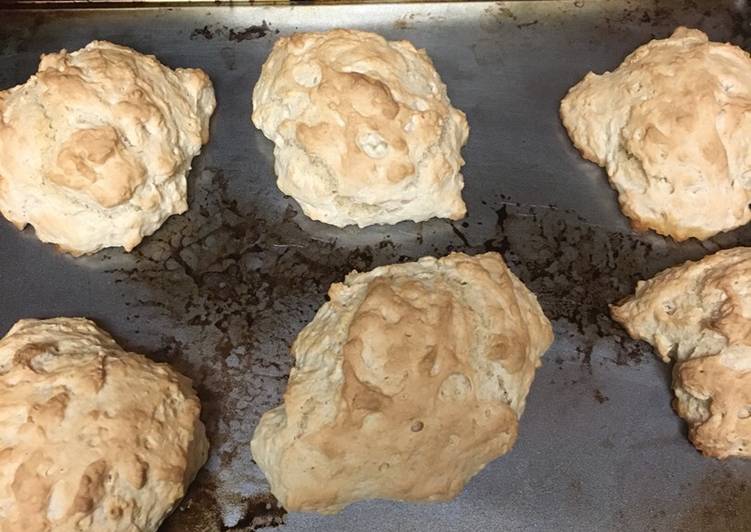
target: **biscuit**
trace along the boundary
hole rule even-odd
[[[464,162],[459,152],[467,139],[469,129],[464,113],[451,106],[445,87],[426,52],[405,41],[388,41],[375,33],[347,30],[334,30],[320,33],[300,33],[277,40],[254,89],[252,121],[274,144],[275,168],[279,190],[295,199],[309,218],[337,226],[383,224],[392,224],[405,220],[421,221],[434,217],[457,219],[464,217],[466,208],[461,196],[463,178],[459,171]]]
[[[516,441],[519,420],[539,359],[553,340],[553,332],[536,299],[513,274],[496,252],[472,256],[456,253],[440,259],[425,257],[416,262],[380,267],[366,273],[352,273],[329,289],[329,298],[291,346],[295,361],[282,404],[263,415],[251,442],[252,455],[269,480],[272,492],[288,510],[335,512],[355,501],[372,498],[418,501],[448,500],[458,494],[466,483],[490,461],[506,453]]]
[[[591,72],[567,93],[560,108],[563,123],[574,144],[585,158],[605,168],[613,187],[617,190],[621,208],[637,230],[651,229],[680,241],[693,237],[701,239],[744,225],[751,219],[751,154],[746,140],[751,134],[751,57],[738,46],[712,42],[699,30],[678,28],[669,39],[654,40],[638,48],[614,71],[598,75]]]
[[[175,507],[207,457],[208,444],[200,418],[200,404],[189,380],[164,364],[158,364],[138,354],[123,351],[109,335],[84,318],[57,318],[45,320],[20,320],[0,342],[0,532],[68,532],[155,532],[162,521]]]
[[[63,250],[75,255],[93,253],[105,247],[121,246],[129,252],[146,236],[156,231],[169,216],[187,210],[186,176],[193,158],[208,139],[210,117],[215,107],[213,87],[205,73],[196,69],[168,69],[154,58],[108,42],[94,41],[81,50],[43,55],[37,72],[27,82],[0,93],[0,212],[21,230],[30,223],[40,240],[56,244]]]
[[[622,324],[633,338],[646,341],[653,345],[664,362],[675,360],[673,372],[674,406],[679,415],[689,423],[689,438],[701,452],[711,457],[751,456],[751,249],[742,247],[719,252],[696,262],[689,262],[662,272],[649,281],[639,281],[635,295],[611,308],[613,317]]]

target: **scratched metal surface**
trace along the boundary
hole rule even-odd
[[[751,464],[735,460],[723,462],[702,458],[686,440],[684,424],[670,411],[669,368],[656,361],[647,346],[630,341],[606,314],[608,304],[631,292],[635,281],[688,258],[740,243],[751,244],[751,231],[744,229],[705,242],[677,245],[656,235],[634,235],[617,209],[615,198],[600,169],[583,161],[571,147],[556,115],[560,97],[589,70],[613,69],[632,48],[681,24],[701,27],[715,39],[750,45],[744,1],[598,2],[581,0],[552,2],[464,3],[433,5],[249,7],[3,12],[0,24],[0,87],[22,83],[35,69],[40,52],[79,48],[92,39],[108,39],[156,55],[169,66],[194,66],[207,70],[214,82],[219,106],[212,122],[211,140],[190,173],[191,211],[171,219],[131,255],[112,250],[75,260],[37,242],[30,231],[19,233],[3,220],[0,225],[0,333],[19,318],[82,314],[97,320],[129,348],[169,362],[195,380],[212,444],[211,458],[181,506],[164,525],[164,531],[248,530],[277,524],[290,531],[407,531],[450,530],[559,531],[648,530],[727,531],[751,529]],[[324,300],[327,287],[349,271],[451,251],[501,250],[514,270],[539,297],[546,314],[554,321],[557,338],[534,382],[516,448],[478,474],[454,502],[427,505],[372,501],[353,505],[338,515],[285,514],[269,496],[264,477],[250,459],[248,442],[259,415],[279,402],[291,363],[287,346]],[[472,130],[464,155],[468,218],[455,224],[440,220],[364,229],[337,229],[304,219],[294,202],[280,194],[274,186],[271,144],[249,123],[250,91],[276,35],[335,26],[364,28],[426,47],[447,84],[453,102],[467,113]]]

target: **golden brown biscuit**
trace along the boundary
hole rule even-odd
[[[42,56],[38,71],[25,83],[0,93],[0,212],[21,230],[30,223],[41,241],[53,243],[74,255],[93,253],[105,247],[122,246],[129,252],[146,236],[157,230],[170,215],[184,212],[187,208],[186,176],[193,158],[208,139],[208,123],[215,106],[212,84],[205,73],[196,69],[168,69],[154,58],[105,41],[95,41],[72,53],[65,51]]]
[[[636,49],[616,70],[599,75],[590,73],[568,93],[561,103],[561,117],[570,137],[583,156],[606,169],[612,185],[618,192],[621,208],[638,230],[650,229],[678,240],[694,237],[700,239],[746,224],[751,218],[751,153],[746,140],[751,134],[751,57],[738,46],[712,42],[699,30],[678,28],[670,38],[652,41]]]
[[[200,404],[189,380],[164,364],[157,364],[140,355],[123,351],[108,334],[86,319],[76,318],[19,321],[0,342],[0,532],[32,531],[37,532],[155,532],[162,521],[175,507],[207,457],[208,443],[200,417]]]
[[[514,444],[526,397],[540,358],[553,340],[552,329],[534,297],[506,267],[500,255],[491,252],[473,257],[456,252],[439,260],[428,256],[416,262],[380,267],[366,273],[352,273],[341,283],[331,285],[329,299],[296,339],[291,349],[296,360],[282,405],[263,415],[251,443],[253,457],[266,475],[274,494],[287,509],[333,513],[354,501],[373,498],[421,501],[447,500],[457,495],[467,481],[490,461],[506,453]]]
[[[463,179],[459,171],[464,162],[459,152],[469,136],[465,114],[451,106],[446,89],[427,54],[406,41],[388,41],[374,33],[349,30],[333,30],[319,33],[301,33],[279,39],[262,69],[260,78],[253,91],[253,122],[275,145],[275,166],[280,190],[294,198],[310,218],[338,226],[382,224],[392,224],[404,220],[422,221],[432,217],[459,219],[467,212],[461,194]]]
[[[696,262],[691,262],[663,271],[652,279],[638,283],[635,295],[611,308],[613,317],[623,325],[632,337],[651,343],[665,362],[674,359],[673,386],[676,396],[674,408],[689,424],[689,435],[694,445],[706,455],[721,458],[732,456],[751,456],[751,248],[740,247],[716,253]]]

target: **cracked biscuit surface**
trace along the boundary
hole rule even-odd
[[[679,415],[688,422],[690,440],[705,455],[720,458],[734,456],[751,457],[751,248],[740,247],[716,253],[696,262],[690,262],[664,271],[648,281],[639,281],[634,295],[611,309],[613,317],[623,325],[632,337],[651,343],[664,361],[675,360],[673,372],[674,406]]]
[[[469,129],[464,113],[451,106],[446,89],[427,54],[406,41],[388,41],[374,33],[349,30],[334,30],[320,33],[300,33],[277,40],[254,89],[252,121],[274,143],[275,169],[280,190],[295,199],[309,218],[337,226],[391,224],[404,220],[422,221],[434,217],[461,219],[467,212],[461,194],[463,179],[459,171],[464,162],[459,152],[467,139]]]
[[[651,229],[680,241],[691,238],[705,239],[751,221],[751,151],[748,140],[751,136],[751,56],[735,45],[712,42],[700,30],[677,28],[670,38],[652,41],[638,48],[615,70],[601,75],[590,73],[569,91],[561,103],[561,117],[571,139],[583,157],[605,168],[612,185],[617,191],[621,208],[637,230]]]
[[[155,532],[164,518],[172,511],[207,458],[208,443],[200,416],[200,404],[189,380],[164,364],[155,363],[140,354],[124,352],[108,334],[83,318],[58,318],[43,320],[20,320],[0,342],[0,532],[34,531],[39,532]]]
[[[122,246],[129,252],[146,236],[156,231],[169,216],[187,210],[186,176],[193,158],[208,140],[210,117],[215,107],[213,87],[205,73],[197,69],[169,69],[150,56],[104,41],[95,41],[72,54],[64,50],[42,56],[38,70],[26,83],[0,92],[0,213],[20,229],[32,225],[39,240],[52,243],[74,255],[93,253],[105,247]]]
[[[508,452],[516,440],[519,420],[539,359],[553,340],[552,329],[534,297],[510,271],[496,252],[473,256],[455,253],[440,259],[425,257],[416,262],[379,267],[367,273],[352,273],[329,289],[330,299],[298,336],[291,349],[295,359],[282,405],[263,415],[251,442],[252,455],[266,475],[274,494],[288,510],[335,512],[355,501],[372,498],[418,501],[446,500],[456,496],[466,483],[490,461]]]

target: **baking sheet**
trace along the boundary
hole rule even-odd
[[[201,67],[213,78],[218,102],[209,144],[195,161],[189,179],[191,207],[187,214],[172,218],[132,254],[111,250],[76,260],[36,241],[31,231],[20,232],[0,221],[0,333],[20,318],[78,315],[94,318],[126,347],[169,362],[194,380],[204,405],[204,416],[212,444],[211,457],[181,506],[162,527],[166,532],[245,530],[282,523],[285,531],[458,531],[751,530],[751,464],[740,460],[717,461],[701,457],[686,439],[686,427],[670,408],[669,367],[656,360],[648,346],[629,340],[607,315],[607,304],[631,292],[635,282],[666,267],[719,249],[751,242],[751,230],[743,229],[700,243],[693,241],[678,245],[652,234],[632,234],[601,169],[582,160],[571,146],[557,118],[558,100],[589,70],[613,69],[630,50],[651,38],[667,36],[679,23],[701,28],[714,39],[749,45],[747,3],[731,1],[605,2],[578,0],[351,6],[211,7],[2,12],[0,27],[0,88],[19,84],[35,71],[40,52],[78,48],[93,39],[107,39],[155,55],[172,67]],[[538,296],[558,335],[534,381],[515,449],[479,473],[453,503],[409,504],[381,501],[359,502],[334,517],[286,513],[270,498],[264,477],[250,459],[248,442],[261,413],[280,402],[291,362],[287,346],[324,301],[327,286],[348,272],[450,251],[502,251],[511,267]],[[281,195],[274,185],[272,144],[250,125],[250,93],[275,37],[297,31],[337,27],[364,28],[426,48],[447,85],[452,102],[467,113],[472,132],[464,152],[468,218],[456,223],[441,220],[362,229],[338,229],[307,220],[293,201]]]

